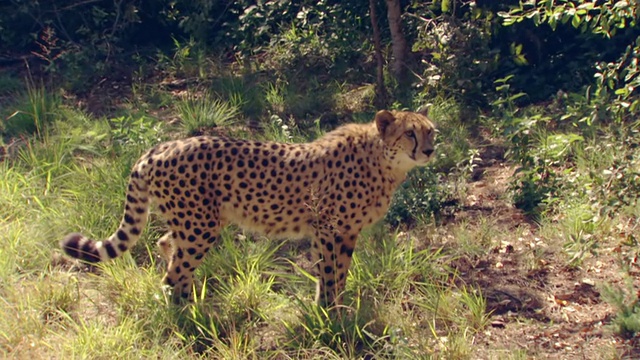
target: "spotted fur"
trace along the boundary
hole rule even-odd
[[[68,235],[60,244],[69,256],[93,263],[118,257],[136,243],[147,221],[150,204],[156,204],[170,230],[157,242],[169,265],[163,281],[174,288],[174,300],[178,302],[183,298],[190,298],[194,272],[207,253],[218,240],[222,226],[233,223],[249,231],[279,238],[312,238],[312,257],[319,277],[315,300],[327,307],[340,303],[357,238],[362,228],[379,220],[386,213],[394,191],[413,167],[426,164],[433,155],[434,126],[424,114],[409,112],[392,112],[384,110],[377,113],[373,123],[345,125],[310,143],[293,144],[201,136],[159,144],[143,155],[133,167],[127,191],[124,216],[117,231],[105,241],[95,241],[77,233]]]

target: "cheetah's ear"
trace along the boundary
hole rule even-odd
[[[380,134],[384,136],[389,125],[395,122],[395,118],[393,114],[390,112],[386,110],[381,110],[376,113],[375,119],[376,125]]]

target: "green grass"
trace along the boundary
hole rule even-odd
[[[630,125],[611,125],[600,128],[594,135],[594,129],[588,128],[581,132],[576,131],[572,132],[562,128],[555,131],[544,129],[532,130],[530,134],[534,142],[528,145],[528,149],[519,149],[525,157],[529,157],[533,170],[523,167],[522,175],[513,179],[527,179],[530,192],[521,191],[515,196],[527,203],[542,201],[536,207],[535,215],[541,226],[539,231],[542,236],[562,245],[567,265],[574,268],[582,266],[585,260],[596,257],[604,239],[614,237],[618,229],[624,228],[626,219],[637,217],[634,211],[638,208],[637,195],[640,185],[640,178],[637,171],[639,162],[634,147],[638,140],[637,133]],[[532,194],[543,195],[541,199],[533,200],[527,197]]]
[[[3,107],[5,108],[0,115],[4,119],[0,126],[0,134],[11,137],[32,133],[39,135],[41,130],[56,119],[56,111],[60,103],[59,96],[46,90],[43,84],[37,84],[34,80],[29,79],[26,85],[26,89],[16,97],[20,100]]]
[[[261,85],[261,79],[250,76],[246,77],[240,77],[236,75],[223,72],[220,76],[215,77],[210,88],[220,95],[224,99],[232,105],[238,107],[243,115],[249,119],[256,120],[264,114],[265,108],[265,100],[266,92]]]
[[[183,126],[186,132],[191,135],[208,128],[214,128],[218,127],[223,128],[238,123],[238,117],[240,113],[238,107],[217,97],[206,91],[200,94],[190,92],[184,99],[179,100],[176,106]]]

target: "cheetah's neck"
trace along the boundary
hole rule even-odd
[[[339,143],[343,143],[347,146],[352,146],[358,152],[365,151],[368,164],[385,179],[385,183],[389,188],[394,189],[405,180],[407,174],[410,169],[398,166],[398,162],[391,156],[387,152],[387,148],[377,128],[375,122],[364,124],[348,124],[340,127],[326,134],[322,137],[316,140],[315,143],[327,149],[332,149]]]

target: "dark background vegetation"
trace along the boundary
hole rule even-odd
[[[294,73],[301,70],[342,76],[357,69],[360,82],[375,77],[369,3],[362,1],[159,1],[51,1],[41,2],[10,0],[0,5],[0,52],[3,62],[19,61],[23,56],[35,61],[51,75],[55,72],[62,78],[83,77],[79,88],[92,85],[86,78],[99,78],[123,67],[131,71],[142,63],[155,63],[159,51],[171,56],[177,44],[189,43],[205,56],[229,62],[280,55],[273,65],[283,72]],[[500,13],[518,6],[518,1],[386,1],[398,4],[402,10],[402,31],[411,50],[403,60],[414,74],[407,85],[424,85],[426,72],[443,77],[437,86],[423,86],[421,91],[443,91],[460,97],[470,104],[487,105],[492,99],[493,81],[509,74],[517,75],[512,82],[513,88],[527,93],[527,102],[546,101],[558,91],[579,92],[593,81],[594,66],[598,62],[617,62],[628,45],[632,45],[639,34],[634,22],[635,10],[618,21],[614,14],[605,13],[614,24],[615,35],[591,30],[584,19],[578,28],[570,25],[574,18],[562,12],[558,27],[540,26],[529,13],[507,27]],[[385,59],[390,61],[392,41],[385,1],[374,1]],[[603,2],[589,12],[595,16],[611,2]],[[289,52],[289,54],[274,54],[269,51]]]
[[[277,57],[273,66],[284,72],[293,73],[301,70],[342,76],[357,69],[360,82],[374,79],[372,33],[368,3],[361,1],[94,1],[52,1],[40,2],[9,0],[0,5],[0,52],[3,62],[19,61],[23,57],[33,60],[49,74],[56,73],[63,79],[84,76],[80,82],[85,86],[93,85],[86,78],[99,78],[124,67],[131,71],[142,63],[155,63],[159,51],[171,55],[177,44],[188,43],[205,56],[229,62],[245,61],[250,58]],[[402,10],[402,32],[411,50],[403,60],[415,76],[405,85],[422,86],[420,91],[443,91],[461,97],[465,102],[486,106],[492,99],[495,79],[514,74],[512,89],[525,92],[530,103],[547,100],[559,90],[566,92],[583,92],[584,87],[592,83],[595,65],[599,62],[618,62],[627,46],[633,46],[639,32],[635,24],[635,8],[630,5],[618,12],[604,12],[607,7],[617,8],[610,2],[602,2],[589,11],[590,16],[602,16],[602,22],[612,22],[610,31],[597,31],[596,20],[579,20],[572,26],[574,16],[560,5],[553,8],[562,10],[557,26],[540,26],[539,15],[516,13],[514,23],[506,27],[501,13],[518,6],[518,1],[449,1],[374,1],[385,59],[390,61],[392,41],[387,16],[387,3],[397,3]],[[424,86],[426,71],[441,76],[438,86]],[[289,52],[289,54],[274,54],[270,51]],[[581,1],[567,2],[574,7]]]

